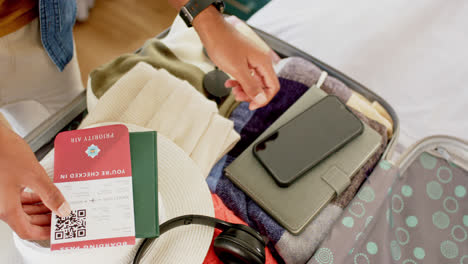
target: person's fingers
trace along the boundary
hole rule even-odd
[[[41,214],[50,213],[51,211],[50,209],[43,204],[39,204],[35,205],[23,205],[23,209],[26,214],[31,215]]]
[[[50,238],[50,226],[43,226],[33,225],[25,220],[25,226],[20,223],[15,221],[10,221],[12,222],[8,222],[9,225],[15,232],[20,238],[27,240],[46,240]]]
[[[244,101],[250,103],[249,108],[250,110],[254,110],[267,104],[269,100],[273,97],[273,95],[269,95],[265,93],[265,89],[260,89],[261,93],[254,96],[247,91],[251,90],[253,89],[244,88],[240,82],[236,80],[228,80],[224,83],[226,87],[233,87],[233,93],[235,96],[236,101]],[[250,69],[250,76],[246,78],[251,78],[256,83],[257,87],[264,87],[263,82],[264,84],[263,77],[254,69]]]
[[[29,220],[32,225],[41,226],[50,226],[51,222],[51,214],[40,214],[38,215],[31,215],[29,216]]]
[[[233,88],[232,91],[235,96],[235,98],[238,102],[239,101],[251,102],[251,101],[250,97],[246,94],[245,93],[240,86],[237,86]]]
[[[54,212],[61,217],[65,217],[69,215],[71,211],[71,207],[70,206],[58,188],[54,185],[45,172],[41,175],[34,175],[31,180],[29,187],[36,193],[39,195],[43,203],[50,209]]]
[[[231,79],[227,79],[224,85],[227,88],[238,86],[240,86],[239,82],[235,80]]]
[[[255,69],[248,69],[243,71],[237,79],[245,93],[255,102],[259,105],[265,105],[268,101],[265,94],[263,90],[263,82]]]
[[[262,107],[263,105],[264,104],[260,104],[254,101],[252,101],[251,103],[250,101],[249,108],[251,111],[252,111]]]
[[[262,107],[266,105],[270,101],[271,97],[268,97],[268,95],[266,92],[265,86],[265,82],[263,77],[262,74],[253,67],[249,66],[254,72],[254,76],[253,77],[259,82],[261,82],[263,89],[262,87],[262,92],[264,96],[262,99],[262,100],[252,100],[250,103],[249,108],[250,110],[254,110]],[[263,98],[267,99],[265,100],[263,100]]]
[[[257,71],[263,78],[264,83],[266,88],[265,91],[267,95],[268,101],[269,101],[276,95],[280,88],[280,84],[278,78],[271,62],[272,61],[268,59],[264,59],[262,63],[256,64],[255,65]]]
[[[42,202],[41,198],[37,194],[30,192],[22,191],[21,194],[20,199],[21,197],[21,202],[23,205],[28,204],[34,204]]]
[[[248,102],[249,104],[249,108],[250,110],[254,110],[261,107],[262,105],[257,103],[250,98],[244,91],[241,86],[237,86],[233,88],[232,91],[235,97],[235,100],[238,101]]]
[[[51,229],[50,225],[47,226],[34,226],[32,227],[38,231],[35,232],[39,235],[36,236],[38,237],[33,239],[34,240],[48,240],[50,239]]]
[[[231,92],[235,97],[236,101],[238,99],[237,97],[239,92],[239,88],[240,90],[239,86],[234,86],[236,87],[232,87]]]
[[[236,101],[238,101],[251,102],[252,100],[244,91],[241,86],[239,82],[235,80],[230,79],[225,82],[225,87],[231,87],[232,89],[232,93],[234,94]]]
[[[250,103],[251,101],[251,100],[248,96],[240,94],[241,95],[236,95],[235,98],[236,101],[241,102],[246,102]]]
[[[20,202],[17,207],[13,209],[9,210],[8,214],[4,219],[7,224],[14,230],[17,235],[23,239],[30,240],[45,240],[50,238],[50,227],[48,226],[46,227],[34,225],[29,221],[28,217],[20,208]]]

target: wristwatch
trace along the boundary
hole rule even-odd
[[[200,13],[211,5],[214,5],[219,12],[223,13],[225,5],[223,1],[221,0],[190,0],[186,5],[182,7],[179,14],[184,21],[188,27],[192,27],[192,23],[195,17]]]

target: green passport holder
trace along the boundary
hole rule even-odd
[[[158,201],[158,192],[157,181],[158,177],[157,164],[157,138],[155,130],[147,132],[134,132],[130,133],[130,145],[132,168],[132,176],[134,203],[135,227],[135,238],[151,238],[159,236]]]

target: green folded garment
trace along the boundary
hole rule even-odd
[[[137,132],[130,133],[130,146],[132,169],[132,177],[134,204],[135,226],[135,238],[151,238],[159,236],[158,201],[158,188],[157,151],[157,136],[155,131]]]

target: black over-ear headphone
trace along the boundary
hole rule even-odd
[[[194,224],[209,226],[222,230],[223,232],[216,237],[214,241],[214,250],[219,259],[224,263],[229,264],[245,263],[260,264],[265,263],[265,242],[258,232],[252,228],[241,224],[235,224],[211,217],[199,215],[188,215],[175,218],[163,223],[160,227],[160,236],[166,232],[178,226]],[[138,249],[134,259],[134,264],[138,264],[146,250],[150,247],[155,238],[145,239]]]

